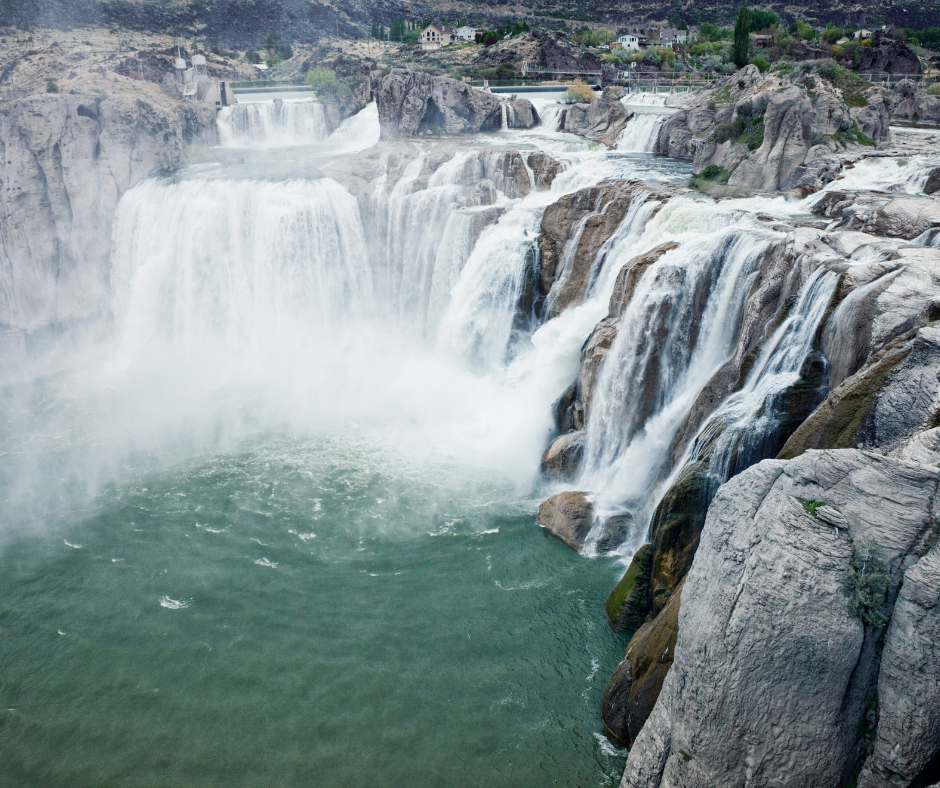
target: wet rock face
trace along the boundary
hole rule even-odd
[[[924,189],[924,193],[930,195],[940,192],[940,167],[930,170]]]
[[[111,225],[119,198],[140,180],[162,169],[173,170],[183,165],[183,146],[200,137],[209,140],[214,130],[215,110],[211,107],[178,107],[173,104],[159,105],[136,98],[57,94],[32,96],[0,107],[0,148],[5,152],[0,174],[0,326],[27,332],[94,318],[107,309]]]
[[[630,641],[623,660],[615,671],[605,691],[602,703],[602,719],[609,733],[623,744],[630,745],[636,742],[659,697],[663,684],[673,663],[677,638],[682,584],[657,619],[643,624]]]
[[[582,430],[568,433],[560,436],[551,443],[542,455],[540,466],[541,470],[547,477],[562,480],[573,478],[580,466],[583,457],[585,434]]]
[[[940,199],[915,195],[894,195],[878,192],[845,193],[832,191],[811,208],[814,214],[838,220],[836,228],[863,232],[873,235],[911,240],[931,228],[940,225]]]
[[[590,282],[597,253],[618,227],[630,205],[633,193],[621,182],[609,182],[566,195],[547,208],[542,219],[540,283],[541,293],[546,296],[555,291],[548,316],[554,317],[568,307],[580,303]]]
[[[593,507],[587,497],[588,493],[576,491],[566,491],[553,496],[540,504],[537,520],[548,530],[578,552],[582,551],[587,544],[588,536],[596,526]],[[593,547],[598,553],[608,552],[622,543],[632,522],[632,517],[628,515],[617,515],[605,519],[592,537]]]
[[[682,587],[674,660],[655,706],[630,752],[622,786],[682,786],[686,788],[745,784],[759,773],[761,785],[837,787],[864,761],[866,713],[875,691],[890,710],[879,722],[869,773],[892,769],[908,778],[936,755],[936,668],[911,669],[935,658],[936,560],[928,552],[938,533],[935,495],[940,483],[940,469],[853,450],[809,452],[792,461],[763,461],[722,486],[709,510],[695,562]],[[848,591],[863,566],[884,569],[888,589],[868,607],[852,608]],[[893,746],[906,711],[916,706],[919,713],[900,752]],[[879,659],[879,632],[873,613],[893,617],[885,635],[883,658]],[[898,586],[911,587],[894,607]],[[886,767],[890,752],[900,756]]]
[[[378,108],[382,139],[394,139],[422,134],[441,133],[451,134],[498,130],[502,124],[502,106],[497,96],[472,89],[464,83],[444,77],[436,77],[395,67],[389,74],[377,81],[373,88]],[[512,103],[513,116],[521,123],[537,121],[538,115],[527,100],[520,99]]]
[[[793,458],[811,448],[826,449],[855,447],[869,449],[891,450],[931,424],[936,419],[940,397],[940,328],[925,327],[897,338],[872,358],[868,364],[837,387],[822,404],[794,433],[780,452],[780,459]]]
[[[530,101],[523,99],[517,99],[507,103],[507,124],[510,129],[529,129],[540,125],[541,121],[537,111]]]

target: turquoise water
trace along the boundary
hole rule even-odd
[[[625,757],[603,738],[598,709],[604,686],[626,643],[606,625],[602,605],[618,574],[612,560],[584,560],[534,524],[536,503],[491,477],[438,462],[419,468],[372,437],[349,432],[342,436],[264,438],[223,454],[209,454],[158,472],[128,473],[42,531],[9,541],[0,552],[0,773],[3,786],[473,786],[616,785]]]

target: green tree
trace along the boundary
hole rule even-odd
[[[377,21],[373,21],[371,28],[371,34],[372,38],[380,40],[384,38],[385,33],[385,29],[382,23]]]
[[[752,32],[763,30],[777,24],[779,20],[777,14],[772,11],[768,11],[759,9],[749,10],[749,31]]]
[[[748,60],[750,24],[750,13],[747,6],[743,5],[739,11],[735,25],[734,32],[734,40],[732,58],[734,63],[737,68],[741,68],[748,64]]]
[[[58,93],[59,89],[56,78],[48,78],[46,81],[46,85],[47,93]]]
[[[392,22],[390,28],[390,39],[401,42],[405,40],[406,26],[405,20],[401,17],[395,17]]]

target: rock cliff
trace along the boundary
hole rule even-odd
[[[718,81],[714,88],[698,92],[675,102],[680,109],[663,124],[657,144],[658,152],[674,157],[692,159],[695,174],[710,166],[719,167],[729,173],[727,184],[731,188],[768,191],[798,189],[808,192],[814,191],[833,179],[841,167],[839,152],[848,149],[858,150],[888,138],[889,107],[882,99],[880,88],[872,89],[864,107],[850,109],[846,104],[841,90],[816,74],[801,74],[797,79],[778,72],[762,76],[755,66],[748,66],[735,74]]]
[[[0,173],[0,327],[26,335],[94,318],[108,309],[108,268],[112,216],[123,193],[147,176],[183,165],[183,147],[198,137],[214,133],[215,108],[154,103],[136,97],[61,94],[31,96],[0,107],[0,145],[4,160]]]
[[[622,786],[808,785],[824,788],[845,785],[868,756],[868,736],[874,734],[875,746],[863,773],[868,785],[907,784],[937,752],[935,668],[907,670],[931,658],[936,621],[937,514],[934,498],[940,479],[937,468],[853,450],[807,453],[791,461],[763,461],[723,486],[710,507],[696,558],[683,586],[673,664],[654,708],[629,755]],[[917,706],[901,747],[896,747],[902,714]],[[876,723],[871,714],[876,694],[887,710]],[[885,782],[891,772],[904,776],[905,782]],[[885,634],[881,624],[890,617],[892,623]],[[902,579],[909,590],[897,595]]]

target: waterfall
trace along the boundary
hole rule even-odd
[[[231,349],[246,348],[261,338],[268,342],[292,334],[300,323],[324,326],[377,311],[374,272],[370,266],[356,200],[332,180],[263,182],[252,181],[194,180],[174,184],[150,180],[126,193],[115,219],[112,273],[114,312],[123,327],[123,353],[136,355],[154,340],[170,342],[181,348],[197,349],[209,341]]]
[[[751,231],[731,228],[690,240],[661,257],[644,272],[621,319],[619,330],[600,372],[587,425],[587,440],[579,488],[592,490],[599,496],[598,509],[626,505],[640,511],[649,506],[648,493],[668,465],[674,436],[701,389],[732,353],[745,298],[769,240]]]
[[[509,111],[508,105],[506,101],[501,101],[501,131],[509,131],[508,115]]]
[[[663,112],[647,111],[635,113],[618,137],[615,146],[617,150],[628,152],[654,152],[661,127],[666,118]],[[629,111],[633,107],[665,107],[668,95],[664,94],[644,93],[626,94],[620,101]]]
[[[775,455],[780,447],[780,421],[786,414],[782,412],[781,402],[785,394],[800,378],[804,363],[812,351],[816,334],[839,280],[839,274],[820,266],[812,275],[802,289],[796,304],[761,351],[742,388],[727,399],[700,429],[685,460],[678,468],[707,456],[708,462],[709,497],[726,481],[761,459]]]
[[[326,139],[329,133],[323,105],[313,99],[276,99],[272,101],[236,104],[222,109],[218,114],[217,121],[221,144],[226,147],[270,147],[308,144]]]
[[[665,119],[665,115],[650,113],[634,114],[618,137],[615,146],[617,150],[633,152],[654,152],[658,138],[660,129]]]
[[[327,141],[336,146],[343,152],[354,152],[364,150],[378,144],[380,137],[380,129],[377,105],[374,100],[356,114],[345,119],[329,137]]]

